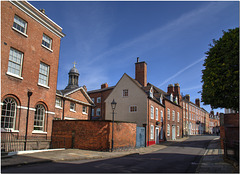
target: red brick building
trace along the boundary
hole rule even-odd
[[[55,101],[57,82],[59,56],[61,39],[65,36],[62,32],[62,28],[45,15],[45,12],[38,10],[26,1],[1,1],[1,85],[1,103],[2,107],[1,118],[1,130],[8,131],[21,136],[26,136],[26,126],[27,128],[27,136],[33,136],[44,137],[51,136],[52,125],[52,121],[55,115]]]
[[[79,73],[77,69],[74,64],[74,66],[69,72],[69,78],[67,87],[63,90],[57,90],[56,96],[55,113],[55,119],[66,120],[90,120],[91,112],[91,108],[94,107],[94,103],[91,99],[87,93],[87,89],[86,86],[80,87],[78,86]]]
[[[92,108],[90,118],[92,120],[105,120],[105,100],[112,91],[113,90],[115,86],[110,87],[109,88],[107,83],[105,83],[101,85],[101,89],[89,91],[88,90],[88,94],[93,102],[94,102],[95,106],[93,107]]]
[[[165,96],[164,100],[165,110],[165,121],[166,139],[169,140],[174,140],[178,139],[182,137],[182,108],[179,101],[181,101],[180,88],[179,84],[177,83],[173,86],[171,83],[168,87],[168,90],[166,95]]]

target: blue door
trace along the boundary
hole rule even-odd
[[[136,136],[136,146],[137,148],[144,147],[145,147],[145,128],[143,127],[137,127]]]

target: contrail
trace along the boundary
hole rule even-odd
[[[202,57],[202,58],[198,60],[191,64],[179,71],[175,74],[167,79],[162,83],[158,86],[161,86],[165,84],[170,81],[170,80],[174,78],[182,73],[196,64],[200,62],[206,58],[204,57]]]

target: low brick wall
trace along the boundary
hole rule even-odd
[[[52,144],[54,148],[59,148],[63,147],[68,148],[75,148],[89,150],[107,151],[111,149],[112,133],[112,121],[82,120],[53,120],[52,139]],[[114,124],[114,150],[128,148],[135,148],[136,144],[136,123],[116,122]]]

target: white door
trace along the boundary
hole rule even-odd
[[[172,126],[172,140],[176,140],[176,130],[175,126]]]

